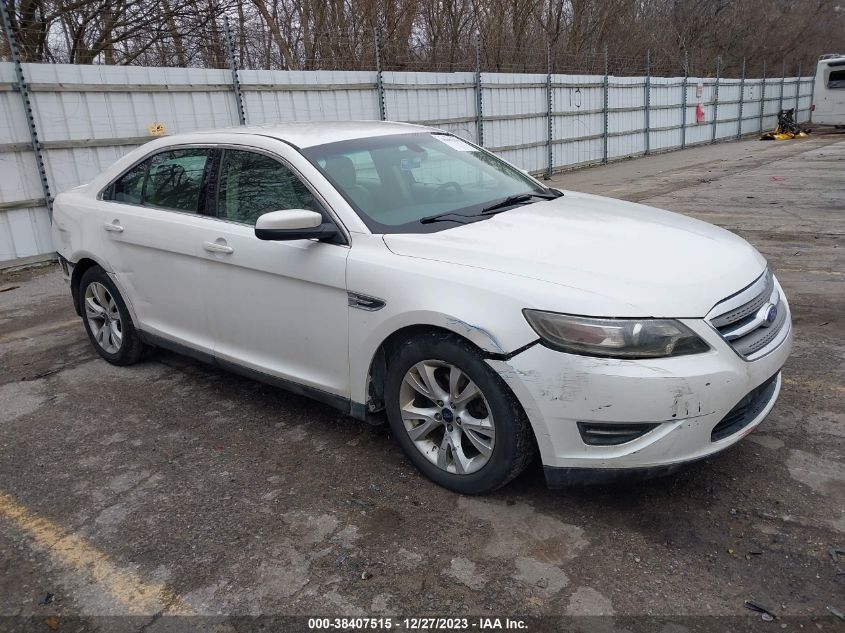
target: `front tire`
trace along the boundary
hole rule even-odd
[[[78,294],[83,321],[90,340],[95,349],[102,358],[115,365],[124,366],[137,363],[143,355],[144,345],[133,323],[125,303],[113,281],[101,267],[94,266],[84,272],[81,279]]]
[[[385,388],[385,405],[392,430],[404,452],[419,470],[439,485],[463,494],[481,494],[491,492],[505,485],[522,472],[534,456],[535,446],[530,425],[518,401],[499,375],[487,364],[476,349],[466,341],[454,335],[434,332],[404,341],[389,359]]]

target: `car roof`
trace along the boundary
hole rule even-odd
[[[330,143],[362,138],[419,132],[433,132],[435,128],[407,123],[384,121],[321,121],[319,122],[305,122],[241,126],[211,130],[206,130],[193,133],[207,135],[218,133],[258,135],[276,138],[300,148],[305,148]],[[179,134],[167,137],[171,140],[177,139]]]

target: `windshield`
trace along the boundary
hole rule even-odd
[[[307,148],[301,152],[324,173],[374,233],[433,232],[489,217],[484,210],[513,196],[548,195],[550,191],[488,152],[480,150],[456,137],[438,133],[415,133],[357,139]],[[498,212],[528,201],[521,200],[512,204],[499,205]]]

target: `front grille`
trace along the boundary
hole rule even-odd
[[[730,345],[744,358],[752,360],[777,338],[787,323],[787,312],[786,305],[781,299],[781,294],[773,275],[768,269],[764,274],[749,286],[718,304],[707,318],[711,324]]]
[[[585,444],[597,446],[613,446],[626,443],[638,438],[660,425],[653,423],[629,423],[625,424],[607,423],[577,422],[578,429]]]
[[[776,387],[778,374],[776,374],[747,394],[711,431],[711,441],[718,441],[728,437],[738,432],[745,427],[759,415],[771,400]]]

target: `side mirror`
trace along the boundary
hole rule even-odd
[[[336,225],[329,223],[323,223],[321,214],[314,211],[302,209],[290,209],[269,212],[262,215],[257,219],[255,226],[255,234],[258,239],[273,241],[308,239],[316,239],[323,240],[332,238],[338,233]]]

